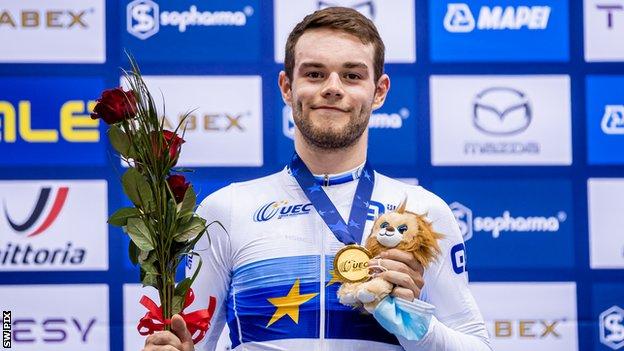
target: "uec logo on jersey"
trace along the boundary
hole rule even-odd
[[[618,350],[624,346],[624,310],[618,306],[613,306],[599,315],[600,342],[614,350]]]
[[[254,213],[253,220],[256,222],[260,222],[269,221],[277,215],[277,219],[294,216],[303,215],[309,214],[313,207],[311,203],[306,204],[288,205],[288,201],[283,200],[281,201],[273,201],[266,204],[262,206]]]
[[[601,121],[601,128],[604,133],[609,135],[624,134],[624,105],[605,105],[605,111],[603,117]]]

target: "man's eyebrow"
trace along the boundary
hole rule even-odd
[[[359,62],[347,62],[343,64],[344,69],[345,68],[350,68],[348,69],[359,68],[368,69],[368,67],[365,63]]]
[[[326,66],[321,63],[315,62],[305,62],[301,64],[299,68],[301,69],[312,68],[323,68]]]

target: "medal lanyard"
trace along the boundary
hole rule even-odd
[[[313,175],[298,155],[299,154],[295,153],[289,166],[291,173],[320,216],[338,240],[345,244],[360,244],[364,229],[366,218],[368,214],[369,205],[374,185],[374,172],[368,161],[366,163],[360,176],[352,204],[348,223],[345,222],[330,199],[322,188],[317,182]]]

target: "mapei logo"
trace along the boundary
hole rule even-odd
[[[459,202],[455,202],[450,205],[454,215],[459,225],[465,240],[469,239],[473,236],[473,232],[481,232],[490,233],[494,239],[499,238],[503,232],[541,232],[546,233],[559,231],[560,226],[567,218],[567,214],[563,211],[559,211],[556,216],[545,217],[543,216],[530,216],[526,217],[520,216],[514,217],[509,210],[504,210],[501,216],[493,217],[483,217],[475,216],[470,224],[473,211]]]
[[[19,234],[26,234],[27,237],[32,237],[41,234],[51,226],[58,217],[64,205],[68,195],[69,187],[58,187],[53,195],[54,199],[50,201],[52,191],[52,187],[42,187],[35,203],[33,211],[23,222],[19,223],[11,219],[5,202],[4,206],[4,214],[7,221],[13,230]],[[47,214],[43,215],[45,208],[48,208]],[[39,221],[40,218],[45,218],[41,221]],[[49,201],[52,205],[48,206]],[[34,225],[38,223],[36,227]]]
[[[199,114],[191,113],[184,122],[185,132],[201,131],[210,132],[226,132],[237,131],[242,132],[246,131],[244,120],[251,117],[252,113],[248,111],[249,112],[230,113],[232,112],[208,113]],[[164,118],[164,124],[165,128],[172,130],[176,128],[178,124],[183,120],[184,115],[180,115],[176,124],[171,123],[169,118]]]
[[[2,118],[0,125],[0,142],[9,143],[15,143],[18,136],[23,140],[30,143],[57,143],[59,139],[59,130],[53,129],[36,129],[32,128],[31,117],[31,102],[23,100],[18,102],[16,111],[16,106],[7,101],[0,101],[0,115]],[[60,109],[59,115],[60,123],[60,135],[65,141],[76,143],[97,143],[100,139],[100,133],[98,129],[99,121],[91,119],[89,114],[96,105],[96,101],[91,101],[71,100],[64,103]]]
[[[500,6],[481,6],[476,22],[470,7],[465,3],[448,3],[447,10],[443,21],[444,27],[448,32],[459,33],[466,33],[471,32],[476,29],[481,30],[519,30],[524,28],[532,30],[543,30],[547,28],[551,10],[550,6],[519,6],[515,7],[511,6],[504,7]]]
[[[624,134],[624,105],[605,105],[605,111],[603,117],[601,121],[601,128],[604,133],[609,135]]]
[[[333,7],[337,6],[342,7],[348,7],[354,9],[359,12],[363,15],[372,20],[374,20],[376,15],[376,3],[372,0],[319,0],[317,3],[317,9],[321,10],[329,7]]]
[[[95,13],[95,9],[84,9],[80,10],[68,9],[59,9],[42,11],[34,10],[23,10],[18,13],[13,13],[5,9],[0,12],[0,28],[7,26],[14,29],[21,28],[40,28],[40,27],[52,29],[85,29],[89,28],[89,24],[84,16]]]
[[[176,27],[180,33],[185,32],[189,26],[201,26],[205,27],[220,26],[234,26],[239,27],[247,25],[247,18],[253,15],[254,10],[251,6],[247,6],[241,11],[199,11],[196,5],[191,5],[188,10],[180,11],[161,11],[157,3],[150,0],[135,0],[127,4],[127,31],[132,35],[142,40],[147,39],[159,32],[160,28],[168,26]]]
[[[368,127],[371,129],[401,129],[405,120],[409,118],[411,112],[406,108],[401,108],[398,112],[390,113],[373,113],[370,118]],[[295,124],[291,108],[287,105],[285,105],[282,110],[282,131],[285,136],[291,139],[294,139],[294,132]]]
[[[618,350],[624,347],[624,310],[618,306],[613,306],[600,314],[599,319],[599,326],[600,342],[614,350]]]
[[[532,119],[532,111],[531,106],[526,94],[516,89],[505,87],[493,87],[484,90],[477,94],[473,102],[473,125],[480,131],[486,134],[493,135],[512,135],[520,133],[528,128]]]
[[[309,214],[313,207],[312,203],[305,204],[289,205],[288,200],[282,200],[280,201],[273,201],[263,205],[254,213],[253,218],[254,222],[264,222],[270,220],[277,216],[277,220],[282,218]]]

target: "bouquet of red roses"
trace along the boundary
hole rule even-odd
[[[123,190],[134,206],[118,209],[107,221],[112,225],[119,226],[130,236],[129,255],[133,264],[140,265],[140,278],[144,286],[152,286],[158,290],[161,304],[159,308],[149,297],[143,296],[141,303],[148,308],[147,314],[141,319],[138,328],[142,335],[150,334],[157,330],[170,330],[170,318],[177,313],[184,318],[192,335],[199,332],[193,341],[198,342],[207,331],[215,302],[211,297],[209,309],[186,313],[182,311],[194,300],[191,286],[199,271],[199,266],[193,276],[175,284],[176,269],[186,256],[198,255],[191,250],[207,228],[206,221],[195,214],[196,195],[192,186],[180,172],[185,171],[173,169],[178,160],[184,140],[178,134],[185,120],[185,115],[174,131],[164,129],[164,118],[159,118],[154,101],[142,77],[135,61],[130,57],[132,72],[124,71],[124,77],[130,87],[130,91],[124,91],[121,87],[104,91],[91,116],[95,119],[100,118],[109,125],[108,135],[111,145],[129,167],[122,176]]]

